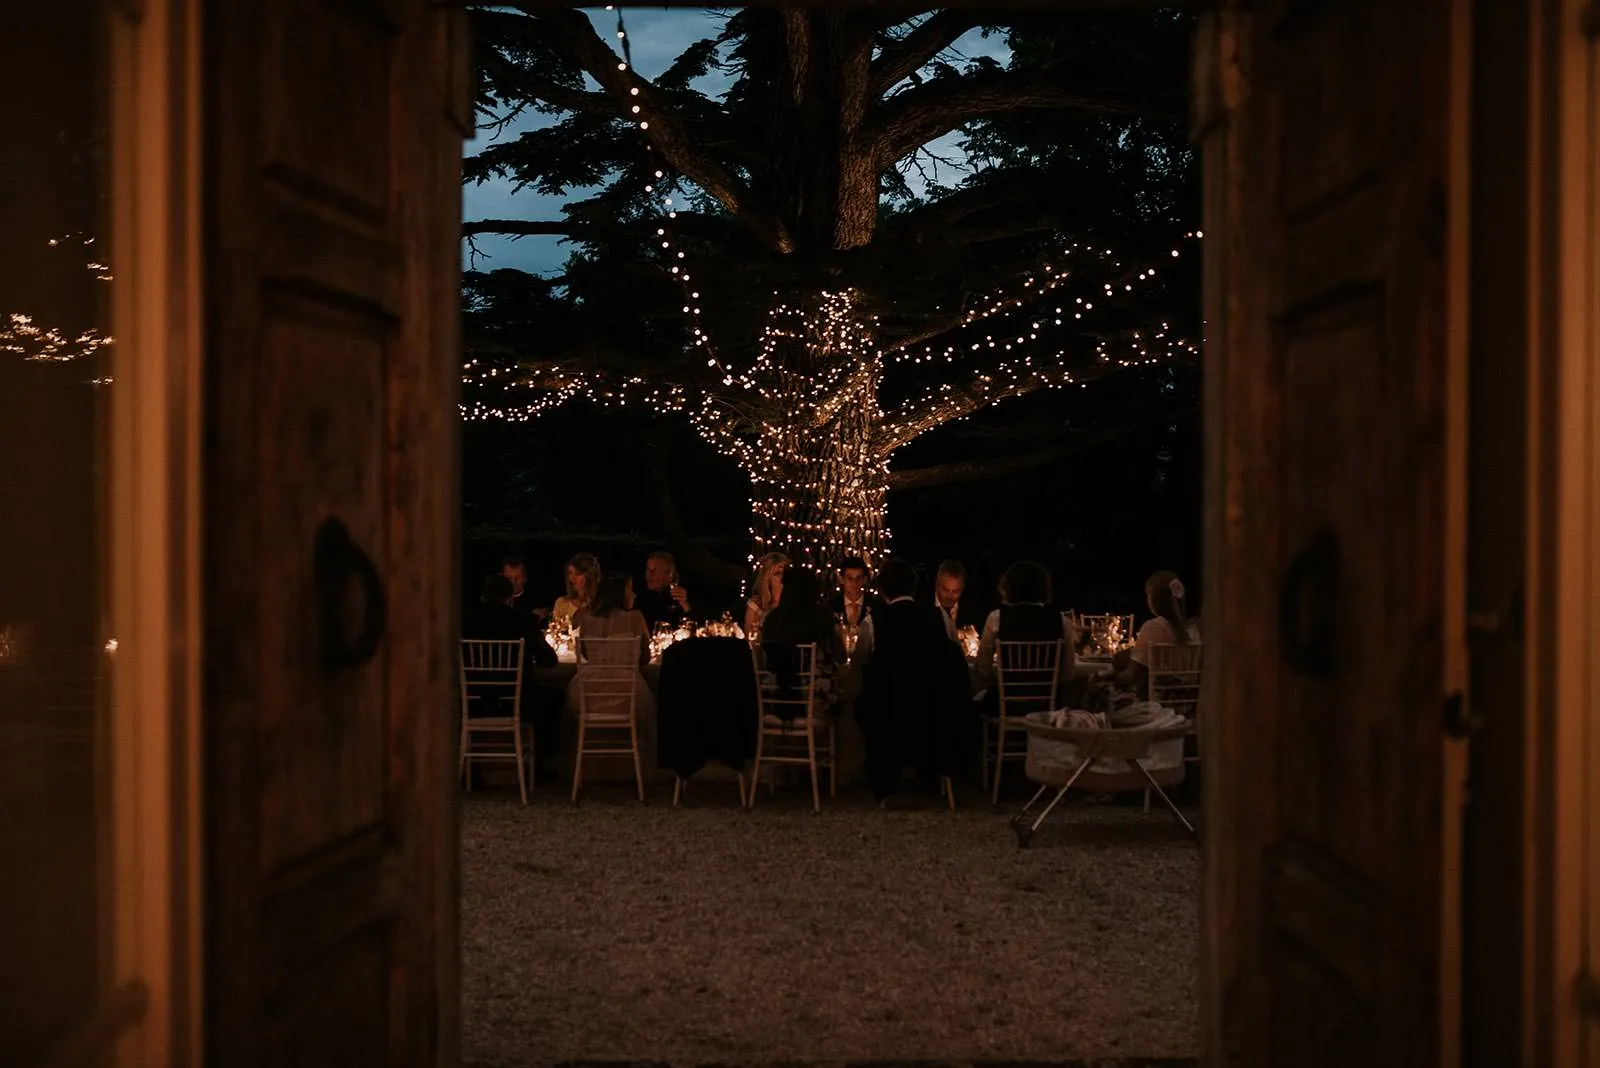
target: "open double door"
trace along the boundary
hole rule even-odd
[[[170,761],[171,839],[198,845],[187,859],[200,890],[148,931],[190,932],[198,953],[172,952],[142,1011],[145,1062],[249,1065],[453,1064],[457,1045],[457,865],[449,729],[456,597],[459,149],[471,126],[469,49],[459,11],[425,0],[132,0],[119,4],[121,65],[148,107],[120,116],[125,129],[163,131],[132,159],[122,257],[152,279],[126,312],[128,352],[167,339],[199,355],[153,387],[173,468],[194,477],[164,488],[168,516],[201,522],[162,530],[174,641],[197,641],[204,665],[161,739]],[[1463,608],[1451,576],[1462,551],[1459,373],[1452,354],[1459,69],[1457,6],[1444,0],[1224,3],[1202,13],[1196,86],[1207,181],[1207,424],[1204,1032],[1207,1064],[1424,1065],[1452,1054],[1442,997],[1459,965],[1450,955],[1451,745],[1464,662],[1446,624]],[[195,666],[177,646],[149,661],[172,682]]]

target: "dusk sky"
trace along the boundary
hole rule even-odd
[[[657,76],[691,43],[720,33],[724,9],[665,9],[629,7],[622,11],[636,69],[648,79]],[[512,181],[493,180],[464,186],[463,218],[559,219],[565,198],[543,196],[528,190],[514,194]],[[543,274],[557,273],[569,254],[559,237],[540,236],[511,239],[485,235],[475,239],[480,255],[477,266],[481,271],[510,267]],[[482,132],[464,148],[469,157],[497,139],[515,138],[523,131],[550,124],[559,116],[525,115],[499,132]],[[1004,64],[1010,55],[1001,37],[984,38],[975,30],[959,40],[950,56],[992,55]],[[602,36],[617,47],[616,12],[593,7],[585,10]],[[695,87],[712,95],[721,95],[730,80],[720,75],[702,79]],[[957,155],[955,134],[934,143],[943,154]],[[915,189],[919,179],[912,173],[910,180]],[[588,191],[575,190],[574,197],[580,197]],[[589,80],[591,90],[599,87]]]

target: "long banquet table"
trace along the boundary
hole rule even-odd
[[[834,684],[840,696],[839,713],[835,718],[837,772],[841,786],[860,780],[864,769],[864,740],[850,707],[860,691],[860,663],[853,660],[835,676]],[[574,653],[563,652],[557,665],[531,669],[528,680],[531,685],[564,689],[567,695],[560,733],[562,774],[570,776],[576,732],[577,706],[576,688],[571,685],[579,667]],[[641,740],[648,745],[642,759],[652,781],[670,780],[670,770],[657,770],[655,700],[660,684],[661,658],[658,654],[640,670],[650,695],[642,710],[650,721],[642,725]],[[585,767],[585,781],[631,780],[633,772],[630,761],[618,758],[600,758]],[[1090,678],[1110,670],[1110,660],[1079,657],[1074,663],[1074,678]],[[734,781],[734,771],[712,763],[695,776],[711,781]]]

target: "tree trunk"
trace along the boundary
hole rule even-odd
[[[773,178],[781,212],[798,241],[803,256],[824,258],[831,252],[862,247],[871,242],[878,215],[879,174],[874,145],[864,138],[870,92],[873,39],[869,24],[857,13],[836,8],[791,9],[783,11],[787,70],[774,121],[776,128]]]
[[[783,441],[768,439],[773,451],[762,453],[767,462],[759,471],[752,471],[752,531],[757,557],[773,551],[786,553],[794,563],[829,571],[843,556],[858,555],[873,564],[887,552],[888,540],[884,522],[885,485],[883,466],[868,449],[870,427],[864,411],[853,405],[846,408],[844,416],[815,433]]]
[[[889,550],[883,515],[887,490],[887,464],[875,446],[881,361],[865,322],[859,316],[852,296],[825,293],[775,310],[768,326],[757,378],[773,413],[761,426],[747,469],[752,480],[752,531],[757,557],[771,551],[785,552],[795,563],[830,570],[841,556],[860,555],[873,564]]]

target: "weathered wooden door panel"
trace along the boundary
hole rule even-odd
[[[1209,944],[1225,946],[1212,976],[1210,1053],[1220,1061],[1265,1065],[1428,1065],[1436,1058],[1440,811],[1444,490],[1443,236],[1447,7],[1443,1],[1280,2],[1222,6],[1238,81],[1226,127],[1209,133],[1208,156],[1227,168],[1227,192],[1211,198],[1210,238],[1225,242],[1208,278],[1212,309],[1225,309],[1215,362],[1214,498],[1224,505],[1208,523],[1208,645],[1220,645],[1221,668],[1209,682],[1210,716],[1223,723],[1207,741],[1207,759],[1221,765],[1207,817],[1223,825],[1207,858]]]
[[[448,783],[455,558],[455,412],[460,126],[451,119],[457,14],[422,0],[233,0],[208,6],[205,21],[207,329],[206,615],[207,1009],[209,1061],[234,1065],[436,1064],[450,1061],[455,1044],[455,838]]]

